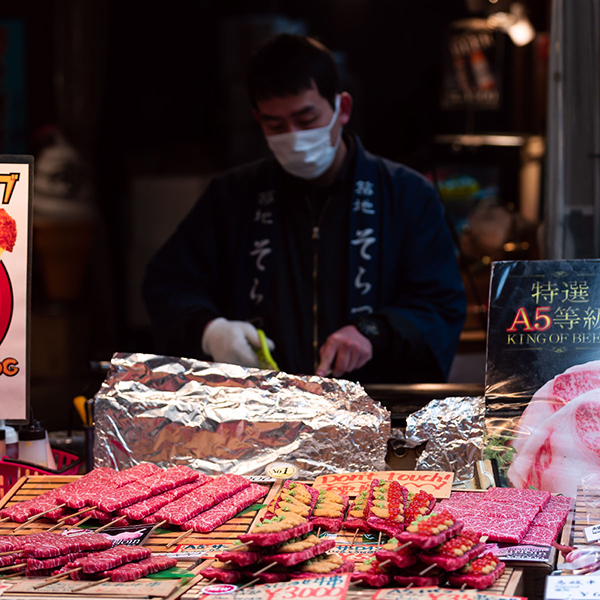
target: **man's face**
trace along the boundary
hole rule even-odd
[[[257,101],[257,109],[253,111],[255,117],[264,132],[265,136],[324,127],[328,126],[334,114],[334,110],[327,100],[321,95],[314,84],[311,88],[304,90],[298,94],[279,97],[273,97]],[[345,105],[352,102],[345,99],[346,94],[342,93],[340,112],[330,133],[332,146],[338,138],[340,128],[349,120],[349,109],[347,112]]]

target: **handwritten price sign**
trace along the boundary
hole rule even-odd
[[[343,574],[339,575],[329,575],[274,584],[265,584],[239,590],[233,594],[220,595],[218,600],[298,600],[314,598],[319,598],[333,600],[343,600],[346,596],[350,580],[350,574]],[[202,600],[214,600],[215,596],[202,595]]]
[[[316,478],[313,487],[352,496],[357,494],[363,489],[367,488],[373,479],[379,479],[397,481],[410,491],[416,493],[422,490],[430,493],[436,498],[450,498],[451,490],[454,474],[450,472],[422,471],[386,471],[382,472],[366,472],[324,475]]]

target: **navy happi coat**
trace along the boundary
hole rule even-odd
[[[275,342],[274,357],[282,371],[300,374],[314,374],[319,348],[330,334],[357,319],[376,323],[373,360],[361,369],[344,376],[365,383],[408,383],[445,381],[465,318],[465,295],[457,265],[454,244],[445,222],[443,207],[428,180],[406,167],[366,152],[356,136],[346,138],[352,151],[339,179],[327,189],[315,189],[314,185],[286,174],[272,157],[217,175],[177,230],[149,264],[142,290],[155,332],[157,353],[207,359],[200,347],[205,324],[216,316],[254,322]]]

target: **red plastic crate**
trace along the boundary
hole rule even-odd
[[[4,456],[0,461],[0,498],[4,496],[10,489],[21,477],[33,475],[77,475],[79,471],[79,467],[82,463],[84,459],[75,454],[52,448],[52,452],[56,462],[57,469],[53,469]]]

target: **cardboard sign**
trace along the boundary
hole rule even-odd
[[[338,575],[326,575],[304,579],[293,580],[288,582],[269,584],[264,584],[253,587],[240,589],[233,594],[220,595],[219,598],[225,600],[285,600],[311,598],[319,598],[343,600],[346,596],[350,581],[350,574],[346,573]],[[208,600],[211,596],[203,594],[200,598]]]
[[[397,481],[404,486],[411,492],[416,493],[422,490],[428,492],[438,499],[450,497],[454,474],[450,472],[420,471],[385,471],[383,472],[367,472],[323,475],[316,478],[313,487],[320,490],[334,491],[340,494],[357,495],[361,490],[369,487],[373,479],[380,479],[392,481]]]
[[[584,576],[551,576],[546,579],[545,600],[574,600],[600,598],[600,576],[590,575]]]
[[[30,291],[29,286],[29,265],[31,230],[31,199],[33,172],[33,158],[26,156],[10,156],[0,155],[0,413],[4,419],[23,420],[27,418],[28,384],[28,324]]]

